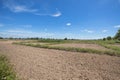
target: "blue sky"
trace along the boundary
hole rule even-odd
[[[116,32],[120,27],[120,0],[0,0],[0,36],[5,37],[34,37],[53,38],[63,38],[68,37],[66,38],[85,39],[97,39],[102,38],[108,36],[114,36]]]

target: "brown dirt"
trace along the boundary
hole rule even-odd
[[[113,46],[120,47],[120,44],[114,44],[116,45],[111,45]]]
[[[69,47],[82,48],[86,48],[99,50],[108,50],[108,49],[99,45],[95,44],[89,44],[85,43],[87,44],[83,43],[77,43],[79,44],[75,43],[66,43],[64,44],[60,44],[50,45],[52,46],[56,46],[65,47]]]
[[[26,43],[24,44],[29,44],[38,45],[36,44],[41,45],[45,45],[49,43],[35,43],[31,42],[33,43]]]
[[[14,68],[17,73],[17,74],[21,80],[120,80],[120,57],[105,55],[92,54],[84,53],[70,52],[55,50],[51,50],[47,49],[30,47],[26,46],[14,45],[8,42],[1,41],[0,44],[0,52],[3,54],[7,56]]]

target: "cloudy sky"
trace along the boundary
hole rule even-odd
[[[66,38],[85,39],[95,39],[102,38],[108,36],[114,36],[116,32],[120,27],[120,0],[0,0],[0,36],[5,37],[35,37],[54,38],[63,38],[68,37]]]

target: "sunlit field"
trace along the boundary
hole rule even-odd
[[[0,0],[0,80],[120,80],[120,0]]]

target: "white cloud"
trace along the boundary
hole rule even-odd
[[[50,15],[53,17],[58,17],[62,15],[62,13],[57,9],[59,8],[56,8],[56,12],[53,14]]]
[[[35,15],[43,16],[47,16],[58,17],[62,15],[62,14],[56,7],[56,9],[55,13],[47,13],[48,12],[50,11],[45,11],[46,13],[41,13],[41,11],[39,9],[35,8],[33,8],[34,6],[30,4],[29,3],[29,7],[27,2],[27,6],[26,4],[21,4],[15,0],[7,0],[5,1],[3,0],[4,7],[7,8],[11,11],[15,13],[26,12],[31,13]],[[22,1],[21,0],[21,2],[22,2]],[[23,2],[24,2],[24,1],[23,0]]]
[[[14,12],[37,12],[39,10],[35,9],[30,9],[25,6],[22,6],[18,5],[16,6],[10,7],[10,10]]]
[[[19,12],[35,12],[39,10],[36,9],[32,9],[30,6],[23,4],[22,5],[18,2],[14,0],[7,0],[5,1],[3,0],[3,4],[5,8],[7,8],[11,11],[16,13]],[[30,4],[29,3],[29,5],[30,5]]]
[[[40,32],[35,32],[27,30],[19,29],[15,29],[11,30],[7,30],[2,33],[0,33],[6,37],[42,37],[46,38],[51,37],[55,35],[54,33]]]
[[[113,27],[115,28],[120,28],[120,25],[116,25],[116,26]]]
[[[84,32],[91,33],[95,32],[94,31],[86,29],[84,30],[82,31]]]
[[[51,15],[51,16],[56,17],[58,17],[62,15],[63,14],[59,11],[57,12],[56,13]]]
[[[4,25],[0,23],[0,27],[3,27]]]
[[[70,26],[71,26],[71,23],[68,23],[65,25]]]
[[[55,17],[59,17],[63,14],[59,11],[57,11],[57,12],[52,14],[50,13],[43,13],[45,14],[41,13],[37,13],[39,12],[34,13],[35,15],[44,16],[48,16]]]
[[[108,30],[102,30],[103,34],[104,33],[108,32]]]

